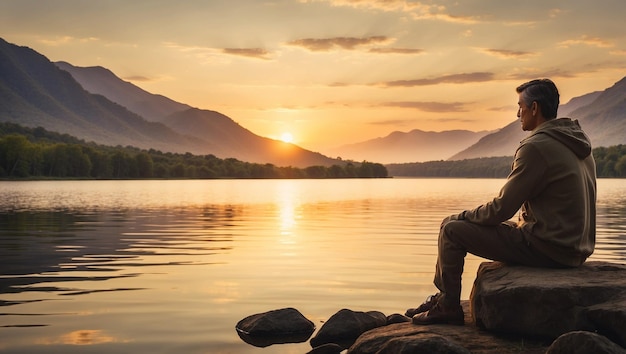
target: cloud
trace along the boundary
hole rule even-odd
[[[218,52],[216,49],[207,47],[199,46],[188,46],[179,44],[172,42],[164,42],[163,44],[166,48],[176,50],[181,52],[186,53],[200,57],[206,57],[215,56]]]
[[[413,120],[383,120],[379,121],[375,121],[369,122],[369,124],[374,125],[381,125],[400,126],[405,126],[411,124],[415,123],[414,122]]]
[[[381,105],[388,107],[393,107],[408,108],[415,109],[427,112],[466,112],[467,110],[465,107],[467,103],[457,102],[452,102],[448,103],[440,102],[432,102],[410,101],[403,101],[399,102],[386,102]]]
[[[50,46],[56,46],[69,44],[74,43],[83,43],[94,42],[99,41],[99,38],[93,37],[78,38],[70,36],[62,36],[51,39],[47,39],[43,38],[38,40],[42,44]]]
[[[330,87],[347,87],[352,85],[344,82],[334,82],[327,85]]]
[[[133,75],[135,76],[127,76],[122,79],[129,81],[133,81],[138,82],[136,81],[143,82],[147,82],[154,81],[153,79],[145,76],[137,75]]]
[[[559,78],[574,78],[585,72],[579,71],[575,74],[569,71],[565,71],[560,69],[554,69],[541,71],[537,70],[530,69],[522,72],[512,74],[508,76],[509,79],[516,80],[521,80],[526,81],[539,78],[552,78],[550,79]]]
[[[407,87],[422,86],[435,85],[449,83],[459,84],[490,81],[494,79],[494,74],[489,72],[476,72],[472,73],[466,73],[446,75],[434,78],[424,79],[400,80],[385,82],[381,84],[386,87]]]
[[[389,54],[420,54],[424,52],[425,51],[421,49],[403,48],[373,48],[368,51],[372,53]]]
[[[373,36],[364,38],[348,37],[318,38],[307,38],[294,40],[287,43],[289,45],[302,47],[312,51],[329,51],[338,48],[349,50],[353,50],[358,47],[376,44],[382,44],[390,42],[392,40],[385,36]]]
[[[219,62],[224,60],[222,54],[247,57],[257,59],[270,60],[270,52],[261,48],[216,48],[197,46],[186,46],[171,42],[165,42],[164,46],[168,48],[192,55],[203,60],[207,60]]]
[[[445,13],[434,13],[429,12],[425,13],[413,13],[412,18],[416,20],[437,20],[447,22],[467,24],[475,24],[480,22],[480,18],[469,16],[456,16]]]
[[[447,13],[447,9],[444,5],[430,4],[426,4],[418,1],[400,0],[299,0],[303,3],[316,2],[324,2],[328,3],[332,6],[339,7],[351,7],[359,9],[383,11],[386,12],[399,12],[408,13],[414,20],[435,20],[460,23],[471,24],[479,22],[477,18],[468,16],[457,16]]]
[[[409,12],[418,9],[428,9],[432,5],[426,5],[419,2],[400,0],[300,0],[301,3],[324,2],[328,3],[332,6],[337,7],[349,7],[367,9],[385,11],[398,11]]]
[[[549,17],[551,18],[555,18],[562,14],[563,12],[563,10],[562,9],[554,8],[549,11]]]
[[[506,112],[515,111],[519,108],[517,106],[511,105],[507,105],[505,106],[501,106],[488,108],[489,111],[502,112]]]
[[[241,56],[259,59],[267,60],[271,59],[269,58],[270,52],[264,49],[260,48],[222,48],[222,52],[226,54]]]
[[[537,55],[536,53],[524,51],[518,51],[502,49],[480,48],[478,50],[486,54],[496,57],[504,59],[515,58],[524,59],[533,56]]]
[[[557,46],[564,48],[568,48],[575,45],[583,45],[592,46],[602,48],[614,47],[614,44],[598,37],[592,37],[585,35],[583,35],[578,38],[566,40],[558,43]]]

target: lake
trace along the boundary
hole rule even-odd
[[[297,308],[320,328],[324,321],[343,307],[358,311],[378,310],[386,314],[402,313],[436,291],[432,284],[438,230],[442,217],[486,202],[498,193],[504,179],[434,179],[396,178],[386,179],[298,180],[37,181],[0,183],[0,352],[23,353],[302,353],[311,349],[308,342],[259,348],[243,342],[235,332],[236,322],[250,315],[286,307]],[[626,264],[626,179],[602,179],[598,181],[597,247],[592,259]],[[463,281],[463,298],[468,299],[476,269],[483,259],[468,254]]]

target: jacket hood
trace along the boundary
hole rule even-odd
[[[589,139],[580,126],[578,120],[573,120],[569,118],[557,118],[545,122],[535,129],[530,136],[537,134],[545,134],[550,136],[562,143],[575,153],[579,159],[583,159],[591,154],[592,148]]]

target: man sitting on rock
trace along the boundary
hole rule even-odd
[[[530,135],[521,142],[515,154],[512,170],[498,196],[492,200],[472,210],[467,210],[444,219],[441,225],[438,242],[438,256],[435,272],[434,283],[440,292],[430,297],[419,307],[406,310],[406,315],[412,318],[412,323],[421,325],[444,323],[463,325],[464,315],[460,304],[461,282],[465,256],[468,252],[487,259],[514,264],[541,267],[575,267],[580,265],[592,254],[595,244],[596,210],[596,172],[590,141],[576,120],[565,118],[556,119],[560,93],[554,83],[548,79],[540,79],[521,84],[516,90],[519,96],[517,116],[524,131],[531,131]],[[522,207],[518,223],[508,221]]]

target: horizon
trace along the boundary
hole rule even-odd
[[[278,140],[288,140],[311,151],[321,151],[416,129],[437,132],[450,130],[491,131],[502,128],[516,119],[517,99],[514,87],[537,76],[554,79],[561,93],[561,105],[581,95],[608,88],[624,76],[626,53],[626,37],[615,28],[621,28],[626,2],[604,0],[599,3],[569,2],[557,8],[544,5],[492,2],[481,7],[445,1],[432,5],[409,1],[344,0],[242,1],[237,3],[217,1],[201,4],[176,4],[165,1],[135,2],[110,1],[84,4],[68,0],[54,0],[43,3],[32,1],[0,2],[0,29],[8,42],[29,47],[54,61],[64,61],[79,67],[103,66],[121,78],[145,90],[198,108],[219,111],[258,135]]]

